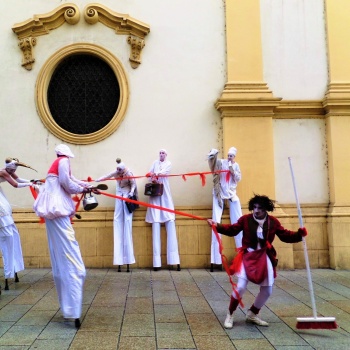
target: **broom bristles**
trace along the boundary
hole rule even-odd
[[[338,326],[335,317],[322,317],[314,318],[311,317],[307,318],[297,318],[297,323],[296,328],[299,329],[336,329]]]

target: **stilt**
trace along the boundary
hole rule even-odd
[[[9,290],[8,279],[5,279],[5,290]]]
[[[159,271],[160,269],[160,267],[154,267],[153,270],[155,271]]]
[[[177,271],[181,271],[181,269],[180,264],[177,264]]]
[[[130,272],[129,265],[128,263],[127,266],[127,272]]]
[[[15,272],[15,281],[16,283],[19,282],[19,278],[18,277],[17,272]]]
[[[118,268],[118,272],[121,272],[121,265],[119,265]]]
[[[214,271],[214,267],[212,266],[215,265],[211,263],[210,268],[210,272],[213,272]]]
[[[76,328],[80,328],[81,324],[80,320],[81,319],[77,318],[75,320],[75,326]]]

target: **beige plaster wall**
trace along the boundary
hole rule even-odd
[[[37,77],[41,68],[51,55],[64,46],[77,42],[85,42],[97,44],[112,52],[121,62],[128,78],[130,92],[128,108],[124,120],[116,132],[103,141],[90,145],[70,145],[76,156],[72,161],[73,174],[78,178],[97,177],[110,172],[115,168],[115,157],[121,157],[137,176],[146,175],[160,148],[166,148],[173,166],[172,173],[177,174],[190,172],[209,171],[205,156],[212,147],[221,148],[220,128],[220,116],[213,105],[226,80],[225,33],[224,2],[207,0],[177,1],[167,0],[104,1],[99,2],[114,11],[127,14],[150,25],[151,30],[142,53],[142,64],[135,70],[129,64],[130,49],[126,35],[116,35],[113,30],[99,23],[92,25],[87,24],[82,16],[76,26],[65,24],[47,34],[37,38],[37,44],[34,48],[35,62],[32,70],[28,71],[21,67],[21,52],[17,45],[18,39],[11,29],[14,24],[32,18],[34,14],[44,14],[63,4],[62,1],[28,0],[16,0],[0,4],[0,9],[3,14],[0,24],[0,47],[2,54],[2,69],[0,75],[0,83],[3,89],[0,99],[2,126],[2,139],[0,151],[0,160],[8,156],[14,156],[37,169],[37,174],[27,169],[19,169],[18,174],[25,178],[44,177],[55,156],[53,147],[61,142],[44,127],[36,111],[34,92]],[[199,177],[189,178],[185,183],[180,177],[170,179],[176,205],[211,205],[210,177],[207,186],[202,187]],[[14,208],[30,208],[33,201],[28,189],[14,190],[7,185],[3,186]],[[115,205],[113,199],[100,197],[100,204],[109,208]],[[72,2],[79,7],[81,14],[89,1]],[[142,200],[145,179],[139,179],[138,182]],[[110,182],[110,192],[114,193],[114,184]]]

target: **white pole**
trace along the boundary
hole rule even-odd
[[[316,304],[315,302],[313,286],[309,261],[305,237],[302,237],[302,241],[303,245],[305,261],[306,265],[307,275],[311,300],[312,307],[313,313],[314,318],[317,318]],[[304,227],[303,222],[299,201],[295,180],[292,163],[291,157],[288,157],[291,173],[293,184],[296,201],[300,227]]]

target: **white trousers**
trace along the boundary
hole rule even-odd
[[[115,203],[114,220],[114,251],[113,264],[116,265],[132,264],[135,263],[134,251],[133,247],[132,226],[133,213],[129,213],[129,212],[124,201],[117,199]]]
[[[175,265],[180,264],[180,261],[178,249],[178,244],[177,240],[176,233],[175,221],[172,220],[165,222],[165,226],[167,234],[167,265]],[[152,230],[153,252],[153,267],[161,267],[161,223],[152,223]]]
[[[83,293],[83,289],[86,273],[84,264],[81,255],[79,245],[75,238],[75,233],[71,224],[69,217],[61,217],[51,220],[45,219],[53,276],[58,296],[60,307],[64,318],[80,318],[82,310]]]
[[[261,309],[265,304],[271,295],[273,289],[273,285],[262,285],[261,283],[259,292],[256,297],[253,304],[259,309]],[[241,298],[242,298],[247,288],[248,282],[248,280],[244,278],[238,278],[237,287],[237,291]],[[232,291],[232,296],[237,300],[237,296]]]
[[[0,247],[2,254],[4,270],[4,279],[13,278],[15,273],[24,270],[24,265],[20,238],[19,233],[14,223],[13,224],[0,228]]]
[[[211,249],[211,264],[222,264],[221,256],[219,250],[219,243],[213,231],[212,230]],[[238,219],[242,216],[242,212],[240,203],[239,199],[235,201],[228,200],[230,213],[230,220],[231,224],[236,223]],[[213,196],[212,216],[212,220],[220,224],[224,207],[224,205],[221,209],[215,196]],[[236,248],[240,248],[242,245],[242,232],[234,237],[235,241]],[[219,235],[221,239],[221,235],[219,234]]]

